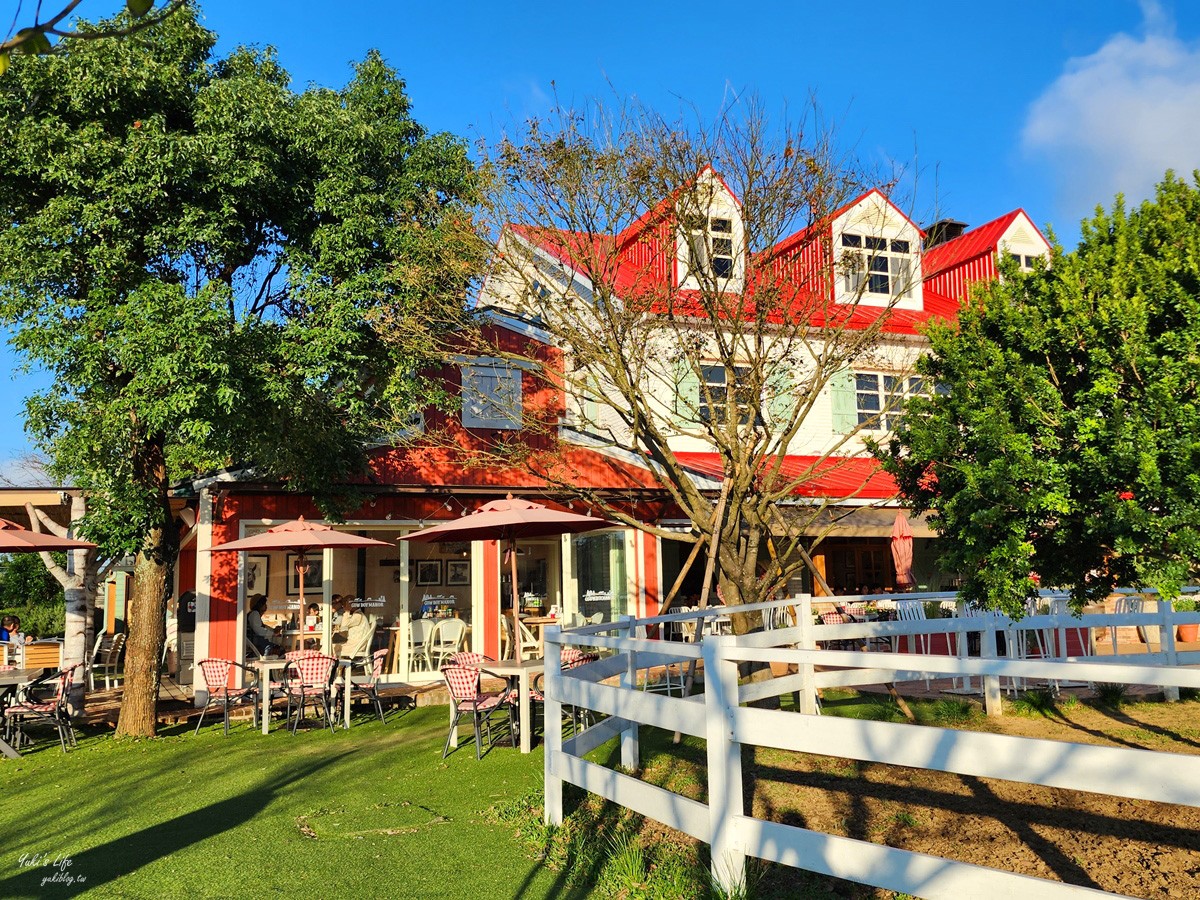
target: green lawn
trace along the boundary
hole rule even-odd
[[[561,897],[560,875],[541,868],[526,845],[487,811],[541,788],[543,759],[540,749],[526,757],[502,744],[478,762],[468,744],[443,763],[440,757],[447,713],[443,706],[390,714],[387,724],[362,719],[349,731],[312,730],[294,737],[281,729],[265,736],[238,722],[226,738],[217,724],[198,735],[170,728],[154,741],[118,741],[106,734],[81,737],[79,748],[62,755],[51,732],[21,760],[0,760],[0,843],[4,857],[0,873],[0,897],[99,896],[171,898],[273,895],[307,897]],[[58,872],[76,879],[73,885],[47,880]]]

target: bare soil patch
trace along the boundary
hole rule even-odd
[[[830,833],[1015,872],[1143,898],[1200,898],[1200,809],[847,760],[837,758],[758,749],[748,772],[747,793],[754,815]],[[964,728],[1055,740],[1139,748],[1200,756],[1200,701],[1138,702],[1115,710],[1083,703],[1061,706],[1036,715],[1005,714],[1001,719],[974,719]],[[858,898],[889,897],[893,894],[843,882],[828,882],[828,895]],[[766,894],[788,895],[788,887],[772,877]],[[812,881],[803,878],[803,892],[792,896],[812,896]]]

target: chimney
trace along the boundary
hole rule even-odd
[[[924,245],[926,250],[961,236],[967,228],[967,223],[957,220],[947,218],[938,220],[925,228],[926,236]]]

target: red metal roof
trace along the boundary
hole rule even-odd
[[[797,455],[787,455],[781,468],[782,477],[803,482],[792,492],[798,496],[831,499],[887,500],[897,497],[898,488],[892,476],[883,471],[878,461],[872,458],[856,457],[828,457]],[[674,455],[686,469],[719,480],[724,476],[720,454],[704,452],[678,452]]]
[[[1023,209],[1017,209],[967,232],[954,239],[938,245],[926,251],[923,258],[923,275],[927,279],[978,257],[995,252],[1004,233],[1019,216],[1025,215]]]

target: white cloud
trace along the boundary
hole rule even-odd
[[[1156,2],[1142,3],[1145,33],[1141,38],[1117,33],[1092,55],[1069,60],[1062,73],[1030,107],[1022,135],[1024,151],[1045,160],[1058,182],[1062,208],[1076,219],[1088,214],[1098,203],[1108,207],[1116,193],[1122,192],[1131,204],[1148,196],[1169,167],[1186,177],[1200,165],[1200,46],[1188,45],[1177,38],[1169,18]]]

